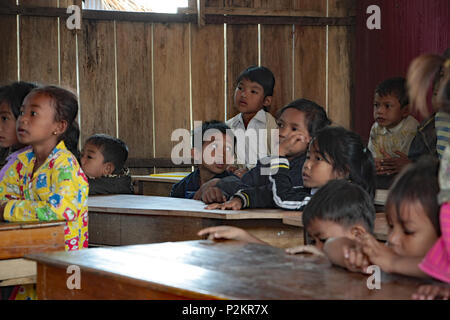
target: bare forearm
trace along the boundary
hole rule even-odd
[[[399,256],[392,260],[386,271],[386,272],[399,274],[409,276],[421,278],[431,278],[427,274],[422,271],[418,266],[423,259],[423,257],[403,257]],[[384,268],[381,266],[382,270]]]

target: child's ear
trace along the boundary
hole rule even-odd
[[[272,98],[274,97],[271,96],[267,96],[264,98],[263,105],[265,107],[270,107],[272,102]]]
[[[103,174],[104,176],[112,174],[114,172],[115,168],[114,164],[111,162],[107,162],[103,164]]]
[[[65,120],[61,120],[63,121],[58,121],[56,131],[57,135],[60,135],[64,133],[68,127],[68,122]]]
[[[358,239],[359,238],[367,233],[366,229],[361,225],[357,224],[357,225],[352,226],[350,232],[352,236],[354,239]]]

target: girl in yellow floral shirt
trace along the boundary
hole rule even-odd
[[[0,184],[0,221],[43,221],[66,220],[65,233],[65,247],[67,251],[83,249],[88,247],[88,213],[87,200],[89,187],[86,177],[74,155],[68,151],[64,142],[76,126],[75,120],[78,112],[78,104],[76,96],[67,90],[53,86],[34,89],[25,99],[17,123],[17,135],[20,142],[25,145],[30,145],[32,149],[19,154],[17,159],[9,168]]]

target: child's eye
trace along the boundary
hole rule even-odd
[[[34,111],[30,111],[32,112],[30,113],[33,117],[34,116],[38,114]]]
[[[23,116],[24,115],[24,111],[22,109],[19,113],[20,116]]]
[[[322,244],[326,242],[328,239],[326,238],[322,238],[324,239],[319,239],[319,240]]]
[[[9,119],[5,116],[2,116],[1,119],[2,121],[6,121]]]
[[[284,127],[283,123],[277,123],[277,125],[279,128],[283,128]]]
[[[251,90],[252,95],[253,94],[257,94],[258,92],[254,90]]]
[[[409,236],[414,234],[416,232],[410,231],[405,229],[404,232],[404,234]]]

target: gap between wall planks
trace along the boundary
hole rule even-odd
[[[176,23],[169,24],[130,22],[116,22],[117,43],[114,43],[114,21],[83,20],[83,32],[78,32],[82,141],[92,133],[101,131],[116,135],[116,119],[119,126],[119,136],[129,144],[131,158],[170,157],[170,150],[175,143],[170,142],[170,134],[174,128],[190,128],[194,120],[224,119],[224,69],[226,69],[227,101],[227,119],[236,114],[233,102],[234,82],[239,73],[249,65],[258,63],[258,29],[256,25],[227,25],[227,66],[224,65],[223,25],[208,25],[199,29],[196,24]],[[292,25],[261,25],[261,52],[262,64],[266,64],[275,72],[276,82],[273,113],[294,98],[304,97],[314,100],[325,107],[326,69],[326,27],[295,26],[292,40]],[[350,57],[346,51],[350,47],[352,27],[333,27],[329,26],[328,71],[329,110],[330,118],[347,127],[351,124],[350,109],[351,68]],[[27,80],[53,79],[57,80],[60,71],[61,84],[76,89],[76,69],[75,33],[66,29],[64,19],[60,19],[60,70],[53,62],[55,53],[40,54],[39,63],[32,63],[23,58],[22,72],[40,78]],[[42,25],[49,25],[46,37],[40,36],[54,50],[54,35],[57,30],[57,17],[27,17],[22,18],[44,19],[44,24],[34,23],[35,29],[42,29]],[[14,35],[8,34],[7,42],[14,44],[0,49],[2,61],[11,61],[11,66],[16,66],[17,55]],[[299,9],[326,10],[326,0],[298,1]],[[17,80],[17,68],[2,68],[0,83]],[[0,23],[14,32],[16,20],[14,16],[3,16]],[[343,17],[348,14],[340,1],[335,2],[341,6],[331,6],[333,1],[329,0],[330,17],[333,10]],[[151,32],[145,33],[149,39],[142,41],[143,34],[137,34],[143,24],[146,30],[153,30],[155,38],[151,38]],[[116,113],[116,95],[115,58],[117,62],[118,119]],[[32,23],[24,19],[24,30],[33,31]],[[131,67],[132,71],[127,71],[125,66],[142,61],[142,66]],[[29,43],[21,54],[22,58],[31,47]],[[130,31],[122,34],[122,27]],[[192,94],[188,82],[192,80]],[[153,55],[154,69],[150,68]],[[168,42],[169,37],[179,39]],[[334,35],[340,39],[333,42]],[[25,40],[23,31],[20,39]],[[41,45],[40,50],[47,50]],[[151,118],[154,110],[155,119]]]

